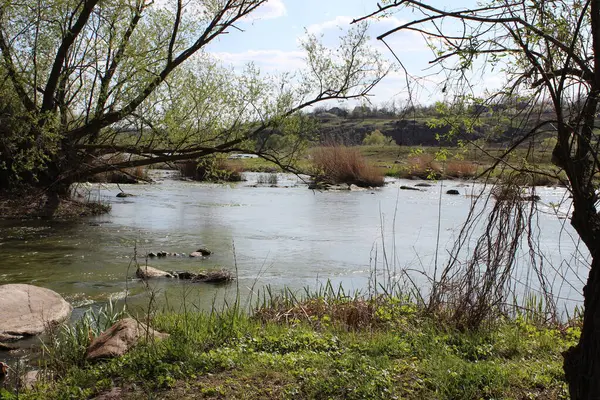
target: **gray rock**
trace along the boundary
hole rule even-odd
[[[148,337],[154,340],[159,340],[169,338],[168,334],[158,332],[131,318],[126,318],[118,322],[91,342],[87,349],[86,355],[86,359],[90,361],[118,357],[124,355],[142,339]]]
[[[399,189],[404,190],[419,191],[421,190],[415,187],[407,186],[403,185],[399,187],[401,188]]]
[[[162,278],[172,278],[173,276],[167,272],[152,267],[146,266],[140,266],[136,271],[136,276],[141,279]]]
[[[49,289],[23,284],[8,284],[0,286],[0,340],[4,341],[19,339],[23,337],[37,335],[43,333],[50,327],[61,323],[69,317],[73,307],[68,303],[57,293]]]
[[[349,190],[352,191],[365,191],[368,189],[360,187],[354,184],[352,184],[349,186]]]
[[[460,195],[460,192],[458,190],[454,189],[451,189],[447,191],[446,194],[451,195]]]
[[[21,377],[21,383],[20,381],[21,386],[28,390],[31,390],[40,379],[41,374],[39,370],[33,370],[26,373],[26,374]]]
[[[201,248],[196,251],[202,254],[204,256],[210,256],[212,253],[213,252],[205,248]]]
[[[418,187],[432,187],[433,185],[426,183],[419,183],[414,186]]]
[[[134,195],[128,193],[122,192],[121,192],[117,194],[116,197],[121,198],[133,197]]]

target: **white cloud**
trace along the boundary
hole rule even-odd
[[[320,23],[310,25],[305,29],[308,33],[316,35],[324,32],[328,30],[340,27],[344,28],[349,26],[353,19],[352,17],[344,16],[338,16],[334,19],[330,20]]]
[[[305,64],[305,53],[301,51],[263,50],[248,50],[240,53],[220,52],[215,52],[211,54],[226,64],[235,67],[240,67],[252,62],[262,70],[268,72],[287,72],[301,69]]]
[[[246,18],[244,20],[252,22],[258,20],[274,19],[286,16],[287,14],[287,10],[282,0],[268,0],[265,4],[260,7],[250,15]]]

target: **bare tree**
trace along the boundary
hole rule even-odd
[[[503,70],[508,83],[490,96],[511,96],[518,94],[528,96],[531,105],[551,104],[552,114],[533,120],[534,110],[529,114],[528,130],[507,153],[526,141],[534,139],[543,132],[551,132],[557,138],[553,153],[553,163],[566,174],[574,202],[571,223],[590,252],[591,266],[587,283],[583,291],[584,303],[583,327],[579,343],[564,354],[564,369],[572,399],[600,399],[600,258],[600,215],[598,211],[597,179],[599,171],[597,118],[600,90],[600,2],[595,0],[556,0],[540,1],[518,0],[495,0],[473,8],[446,10],[421,1],[405,0],[387,1],[370,15],[359,20],[407,9],[414,11],[415,19],[379,36],[382,41],[397,32],[408,31],[419,33],[435,48],[435,57],[431,63],[442,67],[449,78],[444,84],[444,89],[449,91],[458,87],[454,78],[464,81],[473,77],[473,71]],[[400,60],[402,49],[392,49]]]

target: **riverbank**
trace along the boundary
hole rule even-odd
[[[19,399],[61,399],[65,398],[128,399],[151,398],[174,399],[280,399],[284,398],[303,399],[425,399],[533,398],[560,399],[568,397],[562,369],[562,352],[577,342],[579,331],[576,327],[542,324],[534,313],[521,313],[510,319],[499,318],[478,332],[465,332],[454,329],[451,324],[427,315],[416,305],[398,298],[374,299],[338,297],[313,297],[292,305],[270,300],[268,306],[260,307],[251,315],[232,309],[219,312],[149,315],[154,329],[171,334],[168,339],[139,346],[123,357],[97,363],[86,362],[83,357],[88,341],[88,332],[82,332],[81,326],[64,331],[59,345],[47,351],[43,362],[53,379],[41,380],[30,389],[19,393]],[[14,398],[10,391],[3,391],[3,398]]]
[[[17,193],[0,193],[0,218],[7,219],[24,219],[41,218],[64,219],[73,219],[105,214],[110,211],[110,205],[106,202],[100,200],[84,199],[79,197],[69,198],[49,199],[45,192],[41,190],[29,190]]]

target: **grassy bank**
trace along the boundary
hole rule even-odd
[[[411,303],[395,298],[374,300],[338,296],[316,296],[297,302],[270,300],[251,315],[233,310],[210,313],[164,314],[154,316],[152,323],[155,328],[171,334],[169,339],[139,346],[124,357],[93,364],[84,361],[83,357],[89,334],[73,328],[54,343],[55,348],[42,359],[54,378],[39,382],[33,389],[19,392],[20,399],[85,399],[108,393],[124,399],[158,398],[182,399],[325,399],[493,399],[562,399],[568,396],[563,378],[561,353],[576,341],[579,329],[535,324],[526,314],[510,319],[500,319],[479,332],[459,331],[436,319],[427,316]],[[16,398],[13,391],[3,391],[3,398]]]
[[[440,179],[470,179],[478,176],[489,168],[504,154],[504,150],[500,148],[484,148],[483,150],[472,147],[459,148],[453,147],[393,146],[355,146],[350,148],[359,152],[369,166],[377,170],[379,174],[397,178]],[[533,151],[526,149],[517,149],[491,173],[491,178],[506,179],[515,168],[524,168],[531,171],[529,184],[542,185],[555,185],[560,184],[560,180],[565,178],[563,173],[557,173],[557,169],[551,162],[551,149],[545,148],[540,148]],[[237,169],[245,171],[262,172],[282,172],[280,167],[268,161],[259,158],[251,159],[233,160]],[[296,167],[301,170],[310,172],[314,167],[313,153],[321,154],[321,160],[323,153],[327,152],[328,147],[316,147],[304,157],[298,160]]]

